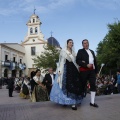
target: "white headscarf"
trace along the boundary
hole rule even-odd
[[[67,50],[68,49],[67,45],[68,47],[67,43],[68,45],[67,41],[70,40],[68,41],[74,41],[72,39],[68,39],[65,43],[65,47],[64,45],[63,50]],[[73,42],[72,53],[76,53],[75,52],[74,42]]]

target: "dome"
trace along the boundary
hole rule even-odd
[[[50,37],[50,39],[49,37],[47,41],[49,42],[47,43],[53,46],[60,47],[60,45],[58,41],[53,37]]]

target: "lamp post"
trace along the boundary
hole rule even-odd
[[[103,67],[105,64],[103,63],[102,62],[101,67],[99,73],[99,77],[101,72],[101,71]]]

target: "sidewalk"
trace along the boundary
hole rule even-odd
[[[119,120],[120,118],[120,96],[118,93],[117,95],[103,96],[96,97],[96,104],[97,102],[100,107],[98,108],[94,108],[89,106],[89,102],[90,98],[89,94],[83,101],[81,105],[79,106],[77,111],[73,111],[70,107],[64,107],[60,105],[52,103],[53,102],[46,102],[32,103],[28,100],[22,99],[19,98],[18,93],[14,92],[13,95],[15,97],[9,98],[8,95],[8,91],[4,88],[5,89],[0,89],[0,120],[104,120]]]

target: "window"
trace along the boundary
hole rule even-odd
[[[34,33],[33,32],[33,29],[31,27],[30,29],[30,34]]]
[[[33,24],[35,21],[35,19],[33,19]]]
[[[13,57],[13,61],[14,63],[16,58],[14,57]]]
[[[35,48],[36,47],[31,47],[31,55],[35,55],[35,50],[36,52]]]
[[[20,59],[20,63],[22,63],[22,59]]]
[[[39,32],[37,30],[37,26],[35,29],[35,33]]]
[[[19,73],[19,77],[22,77],[22,70],[20,70]]]
[[[8,55],[5,55],[5,61],[9,60],[8,59]]]

